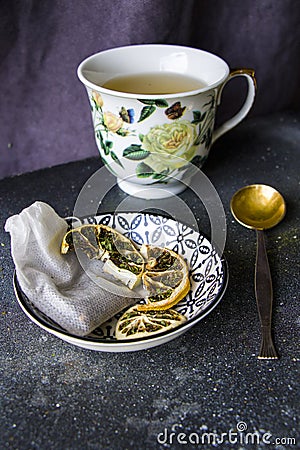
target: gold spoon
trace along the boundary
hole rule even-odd
[[[255,290],[257,305],[261,327],[262,338],[260,351],[258,357],[268,359],[278,358],[273,342],[271,334],[272,300],[273,302],[272,282],[266,249],[263,230],[271,228],[278,224],[284,217],[286,210],[285,201],[280,193],[270,186],[259,184],[254,184],[242,188],[233,195],[230,206],[233,216],[239,223],[248,228],[255,229],[257,234],[256,268],[255,273]]]

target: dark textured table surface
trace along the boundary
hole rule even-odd
[[[98,158],[73,163],[1,180],[0,185],[1,216],[0,237],[1,252],[0,261],[1,304],[0,327],[1,414],[0,449],[84,449],[195,448],[198,441],[200,448],[213,448],[213,439],[219,448],[300,448],[299,423],[299,222],[299,170],[300,140],[299,115],[292,113],[247,120],[216,143],[203,170],[216,188],[223,203],[227,219],[227,240],[224,253],[229,265],[229,284],[222,301],[212,313],[179,338],[159,347],[132,353],[105,353],[82,349],[66,343],[42,330],[23,314],[14,296],[12,278],[14,268],[10,253],[10,238],[3,228],[6,219],[37,200],[50,203],[61,216],[70,215],[81,187],[100,165]],[[257,360],[260,341],[259,326],[253,286],[256,244],[255,233],[240,226],[232,218],[229,207],[230,198],[238,188],[251,183],[269,183],[282,193],[287,203],[287,213],[283,222],[266,233],[274,293],[273,321],[275,342],[280,356],[278,360]],[[202,216],[201,205],[194,204],[203,233],[209,234],[209,221]],[[108,207],[123,200],[126,196],[116,187],[111,200],[107,201]],[[187,190],[180,197],[192,206],[193,201]]]

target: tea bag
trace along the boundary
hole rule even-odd
[[[108,288],[114,283],[101,278],[101,271],[97,276],[97,284],[93,281],[86,271],[80,265],[75,253],[64,255],[60,254],[60,245],[68,227],[66,221],[58,216],[51,206],[42,202],[36,202],[18,214],[8,218],[5,225],[5,230],[11,234],[11,252],[15,265],[17,278],[22,290],[31,302],[42,312],[70,333],[79,336],[84,336],[126,307],[138,302],[136,296],[132,295],[130,290],[124,286],[116,286],[116,290]]]

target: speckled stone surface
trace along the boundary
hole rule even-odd
[[[81,186],[100,165],[97,158],[56,167],[0,181],[0,284],[1,288],[0,327],[1,352],[0,359],[0,405],[1,411],[0,448],[17,450],[118,449],[196,448],[197,441],[200,448],[300,448],[299,425],[299,227],[300,221],[299,174],[300,134],[298,113],[278,115],[247,120],[216,143],[204,169],[220,195],[227,217],[227,240],[225,252],[229,267],[229,284],[222,301],[212,313],[181,337],[160,347],[133,353],[102,353],[81,349],[66,343],[42,330],[25,316],[15,299],[12,285],[13,263],[11,259],[9,235],[2,230],[6,219],[37,200],[49,202],[61,216],[70,215]],[[277,187],[288,203],[286,218],[281,224],[266,233],[268,252],[273,279],[274,297],[273,321],[275,341],[281,359],[274,361],[258,360],[256,356],[259,349],[260,338],[253,283],[255,258],[255,233],[238,225],[231,216],[229,206],[231,196],[241,186],[259,182]],[[196,213],[203,233],[209,234],[209,222],[201,205],[187,191],[180,195]],[[116,188],[107,203],[108,210],[122,201],[126,195]]]

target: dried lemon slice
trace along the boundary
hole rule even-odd
[[[65,254],[69,251],[74,249],[75,246],[81,250],[91,259],[99,259],[105,262],[103,267],[103,271],[110,274],[132,289],[140,283],[144,267],[144,262],[141,255],[130,240],[115,230],[108,226],[102,224],[98,225],[88,224],[69,230],[64,237],[61,246],[61,253]]]
[[[103,249],[99,247],[97,238],[98,230],[97,225],[84,225],[70,230],[65,234],[61,246],[61,253],[65,254],[74,249],[75,246],[79,248],[91,259],[101,259],[104,253]]]
[[[175,252],[167,248],[162,248],[143,244],[140,251],[146,262],[145,271],[142,277],[143,285],[147,291],[146,304],[138,305],[139,311],[158,310],[165,310],[171,308],[186,296],[190,289],[189,272],[187,265],[183,258]]]
[[[185,322],[187,320],[185,316],[172,309],[168,309],[167,311],[157,311],[153,310],[145,311],[139,311],[139,305],[135,305],[127,310],[118,321],[116,327],[116,339],[131,339],[142,338],[169,330],[174,328]]]

